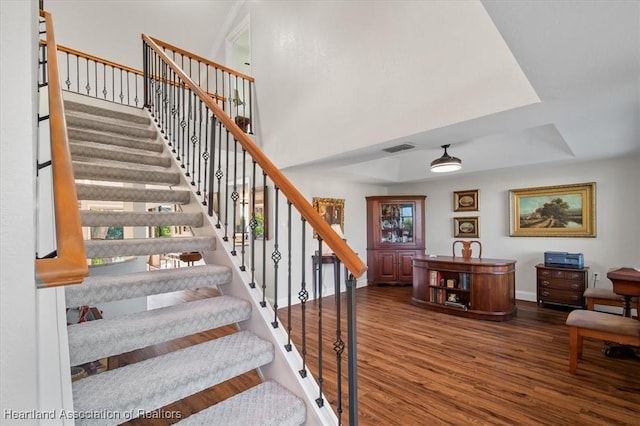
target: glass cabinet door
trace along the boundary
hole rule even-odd
[[[415,203],[410,202],[400,203],[380,203],[380,216],[381,220],[380,227],[380,239],[381,243],[391,243],[396,244],[409,243],[413,243],[414,235],[414,225]]]

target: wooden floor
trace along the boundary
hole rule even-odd
[[[540,307],[532,302],[518,302],[518,317],[503,323],[473,320],[428,311],[410,304],[411,287],[365,287],[357,290],[359,425],[366,425],[613,425],[640,425],[640,359],[610,359],[602,354],[603,342],[585,340],[584,354],[575,377],[568,373],[568,329],[564,324],[568,311]],[[173,404],[163,410],[179,410],[184,417],[226,397],[230,393],[247,388],[259,380],[254,372]],[[335,302],[333,296],[323,299],[324,358],[333,357],[332,339],[335,328]],[[135,361],[186,343],[175,342],[122,355],[121,364]],[[335,408],[335,371],[325,365],[323,383],[326,397]],[[317,329],[317,301],[307,302],[307,325]],[[308,332],[308,358],[312,366],[317,355],[316,332]],[[139,419],[129,424],[159,425],[170,424],[176,421]],[[185,300],[208,296],[202,289],[179,297]],[[300,305],[291,310],[292,324],[300,324]],[[189,342],[213,338],[212,332],[190,337]],[[295,326],[292,332],[293,343],[300,341],[300,331]],[[280,309],[279,316],[285,322],[289,312]],[[342,422],[348,424],[345,406]]]

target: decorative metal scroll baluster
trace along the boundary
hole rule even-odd
[[[106,68],[106,64],[103,64],[103,91],[102,89],[103,98],[106,99],[108,92],[106,88],[106,73],[107,75]]]
[[[98,63],[94,61],[94,83],[95,81],[94,90],[94,97],[98,98]]]
[[[306,331],[307,333],[306,322],[306,303],[309,297],[309,293],[306,287],[305,273],[302,274],[301,288],[297,295],[301,303],[301,328],[302,332],[301,341],[302,339],[301,345],[302,365],[299,373],[302,378],[307,378],[307,373],[306,362],[307,348]],[[306,271],[306,220],[301,216],[301,263],[302,271]]]
[[[289,353],[292,349],[290,338],[292,328],[292,265],[292,249],[291,251],[292,243],[292,203],[287,199],[287,221],[288,225],[287,230],[287,247],[289,248],[287,251],[287,325],[286,325],[288,340],[284,347]]]
[[[204,129],[205,140],[204,147],[204,153],[200,148],[200,156],[203,158],[204,164],[203,166],[199,166],[198,170],[198,174],[196,194],[201,196],[201,185],[204,180],[204,190],[206,193],[206,181],[207,165],[208,153],[207,148],[209,144],[209,134],[208,130],[209,126],[209,118],[208,120],[209,109],[204,107],[204,114],[205,116],[203,120],[205,128]],[[200,109],[203,109],[202,101],[200,99]],[[202,129],[200,126],[200,130],[202,134]],[[203,178],[203,180],[200,179]]]
[[[67,85],[67,90],[70,90],[71,85],[70,74],[69,54],[67,51],[66,56],[66,65],[67,77],[65,83],[66,87]]]
[[[262,248],[262,300],[260,303],[262,307],[266,307],[266,280],[267,274],[266,276],[267,254],[267,245],[265,241],[263,241]],[[267,175],[263,172],[263,187],[266,192],[267,186],[266,187],[267,180]],[[277,230],[277,221],[275,221],[276,226],[275,227]],[[276,207],[277,209],[277,202]]]
[[[340,284],[339,280],[336,280],[335,285],[335,292],[336,328],[336,334],[333,348],[336,354],[336,365],[337,387],[337,405],[336,410],[340,424],[342,424],[341,415],[343,410],[342,405],[342,355],[344,351],[344,341],[342,340],[341,321],[341,313]],[[339,265],[334,265],[335,269],[339,267]]]
[[[273,305],[274,313],[274,321],[271,323],[274,328],[278,328],[278,320],[277,316],[278,304],[278,281],[279,263],[282,258],[282,255],[279,249],[279,226],[276,225],[279,223],[279,188],[275,186],[274,197],[274,205],[275,203],[274,216],[275,229],[274,236],[274,246],[271,258],[273,262],[273,273],[274,279],[273,283],[274,293],[274,301]]]
[[[80,91],[80,82],[79,78],[80,74],[80,65],[79,67],[80,60],[77,56],[76,59],[76,92],[79,93]]]
[[[184,146],[186,138],[186,129],[187,125],[186,112],[186,99],[185,101],[186,93],[186,89],[184,85],[185,84],[181,84],[181,102],[180,109],[181,117],[180,124],[181,130],[176,154],[177,154],[176,160],[181,161],[181,168],[184,168]]]
[[[209,162],[210,167],[207,169],[209,174],[208,185],[208,193],[205,187],[205,192],[208,196],[206,197],[206,201],[203,201],[203,204],[208,205],[208,214],[210,217],[213,216],[214,210],[214,174],[215,176],[214,166],[216,157],[215,156],[215,138],[217,123],[216,115],[212,115],[211,120],[211,132],[210,143],[209,147],[211,153],[210,164]],[[215,215],[218,215],[217,211]]]
[[[193,142],[193,136],[192,129],[195,129],[195,125],[192,125],[194,121],[195,117],[194,104],[194,95],[191,89],[188,89],[188,108],[187,129],[186,133],[187,137],[184,142],[183,149],[183,160],[186,159],[186,163],[182,166],[185,168],[185,176],[191,177],[190,168],[189,170],[190,162],[190,156],[191,146],[190,146]]]
[[[242,204],[243,210],[240,218],[241,224],[241,257],[240,270],[245,272],[246,268],[245,261],[246,248],[246,232],[247,228],[246,219],[246,212],[245,205],[247,204],[246,189],[246,151],[243,147],[242,152],[242,198]],[[251,238],[253,246],[255,239],[255,235],[251,232]],[[254,209],[255,204],[250,204],[251,209]]]
[[[229,213],[229,191],[230,181],[229,183],[230,176],[229,167],[230,155],[229,151],[230,145],[230,133],[228,129],[225,129],[226,136],[226,144],[225,167],[225,183],[224,192],[225,196],[222,198],[222,191],[219,195],[221,200],[224,200],[224,214],[223,218],[224,232],[223,241],[229,241],[228,225],[229,225],[228,219]]]
[[[237,230],[237,216],[239,195],[237,189],[237,164],[238,144],[234,137],[233,168],[233,176],[232,180],[233,184],[233,190],[231,194],[231,199],[233,203],[232,209],[233,213],[232,225],[233,247],[231,254],[235,256],[237,255],[236,247],[237,245],[237,239],[235,237]]]
[[[224,176],[221,165],[222,165],[222,126],[218,123],[218,166],[215,174],[217,181],[217,208],[215,208],[216,212],[217,220],[216,226],[219,230],[221,227],[221,215],[220,215],[221,197],[220,199],[222,193],[221,190],[222,179]]]
[[[124,97],[123,90],[123,71],[124,70],[120,69],[120,92],[119,99],[120,97],[120,102],[123,103]]]
[[[255,160],[252,161],[251,184],[251,191],[250,195],[251,199],[251,215],[249,223],[252,237],[251,239],[250,254],[250,281],[249,285],[251,288],[255,288],[255,257],[256,237],[258,222],[255,214],[256,212],[255,205],[256,207],[256,172],[257,164]],[[263,247],[266,238],[263,233]],[[264,188],[266,194],[266,187],[265,189]]]
[[[317,380],[319,385],[318,397],[315,401],[319,408],[324,405],[323,392],[323,351],[322,347],[323,338],[322,315],[322,281],[323,283],[322,274],[322,269],[321,264],[317,271],[317,283],[319,283],[318,288],[318,300],[317,298],[318,307],[318,376]],[[318,249],[316,253],[320,256],[322,255],[322,238],[318,235]],[[320,257],[320,262],[322,261]]]

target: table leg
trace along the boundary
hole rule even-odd
[[[627,317],[631,317],[631,296],[625,295],[623,297],[624,302],[623,307],[623,316]]]

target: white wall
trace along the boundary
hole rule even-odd
[[[543,261],[543,251],[583,252],[585,265],[590,267],[590,287],[592,283],[593,273],[598,273],[600,279],[596,287],[611,288],[611,283],[606,278],[606,272],[611,268],[623,266],[640,266],[640,190],[640,156],[622,158],[568,165],[544,166],[503,170],[469,176],[452,174],[441,180],[422,183],[405,184],[389,188],[391,194],[416,193],[426,194],[426,243],[427,253],[450,255],[452,251],[453,233],[453,217],[464,216],[479,216],[480,239],[484,257],[516,259],[516,290],[518,299],[535,300],[536,286],[535,265]],[[596,208],[597,238],[531,237],[509,237],[509,189],[580,183],[597,182]],[[479,189],[479,212],[453,213],[453,191]]]
[[[0,1],[0,76],[1,98],[0,137],[2,153],[0,157],[1,194],[0,287],[0,322],[1,326],[0,359],[0,423],[4,425],[15,424],[34,424],[33,420],[29,421],[15,421],[5,416],[5,410],[27,411],[38,408],[38,347],[36,329],[37,315],[34,270],[35,247],[34,182],[34,151],[36,132],[34,120],[37,112],[36,88],[37,52],[37,5],[35,1]]]

